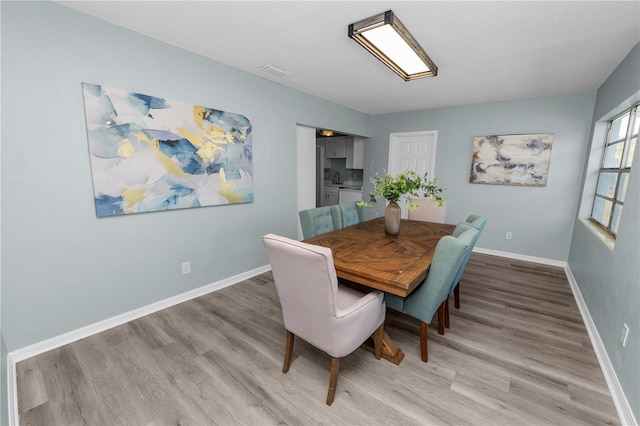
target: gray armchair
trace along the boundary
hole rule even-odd
[[[331,405],[334,399],[339,370],[339,359],[351,353],[369,338],[373,336],[375,357],[380,360],[384,330],[385,306],[382,294],[377,291],[362,293],[338,283],[331,250],[324,247],[308,244],[272,234],[262,237],[271,265],[275,284],[282,309],[284,325],[287,332],[287,340],[282,373],[287,373],[291,362],[295,335],[332,356],[330,380],[326,404]]]

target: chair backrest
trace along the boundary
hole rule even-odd
[[[449,290],[467,250],[467,244],[462,240],[453,236],[444,236],[438,242],[427,277],[423,283],[407,297],[402,311],[429,324],[433,316],[438,308],[449,295]]]
[[[471,254],[479,236],[480,231],[465,222],[456,226],[453,235],[457,237],[460,240],[467,244],[467,248],[462,261],[451,285],[450,292],[452,291],[461,279]]]
[[[486,224],[487,220],[486,218],[476,215],[469,215],[467,219],[466,218],[466,222],[470,224],[481,232],[484,228]]]
[[[332,205],[299,211],[299,216],[304,239],[311,238],[315,236],[324,234],[342,228],[342,219],[340,209],[338,205]]]
[[[413,220],[441,223],[445,223],[446,207],[446,201],[442,206],[438,206],[437,201],[432,198],[412,198],[409,202],[419,205],[418,210],[408,211],[408,219]]]
[[[271,264],[273,276],[282,309],[285,328],[291,332],[317,347],[324,348],[327,337],[331,335],[331,325],[335,321],[338,296],[338,283],[332,255],[331,249],[298,241],[272,234],[267,234],[262,238]]]
[[[360,223],[364,221],[364,212],[362,207],[360,207],[355,203],[340,204],[339,207],[341,211],[342,226],[345,227],[354,225]]]
[[[463,232],[470,229],[477,230],[477,229],[467,222],[461,222],[456,225],[451,235],[455,237],[459,237]]]

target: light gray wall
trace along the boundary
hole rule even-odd
[[[316,98],[95,19],[51,2],[1,2],[2,12],[2,243],[2,330],[9,352],[14,350],[267,264],[261,237],[269,231],[296,238],[296,123],[335,129],[344,133],[370,135],[372,122],[369,116]],[[131,215],[97,219],[95,214],[80,82],[96,83],[242,114],[253,120],[255,199],[253,203]],[[190,259],[192,273],[183,277],[179,264]]]
[[[587,227],[582,220],[589,217],[591,202],[585,202],[575,221],[569,259],[569,266],[575,278],[622,387],[636,419],[640,419],[640,344],[640,155],[640,149],[636,148],[620,226],[614,250],[610,251]],[[640,101],[640,42],[598,90],[592,126],[593,144],[602,144],[602,134],[597,134],[598,121],[609,118]],[[585,180],[592,183],[584,188],[585,198],[592,199],[595,181],[587,175],[594,175],[592,163],[585,173]],[[619,343],[619,338],[624,322],[630,327],[627,346],[623,348]],[[595,170],[599,166],[596,157]]]
[[[391,114],[374,117],[372,138],[365,153],[364,195],[373,190],[368,178],[377,172],[382,174],[387,167],[389,133],[437,129],[436,174],[441,185],[446,189],[443,195],[448,202],[446,221],[453,224],[464,220],[471,213],[487,217],[488,221],[477,247],[561,261],[568,259],[569,249],[581,178],[595,96],[594,91],[575,94]],[[555,133],[547,187],[529,187],[471,184],[469,180],[471,161],[472,141],[474,136],[513,133]],[[504,240],[506,230],[513,233],[512,241]],[[382,215],[383,203],[378,203],[376,210]]]

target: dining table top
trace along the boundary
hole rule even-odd
[[[402,219],[398,236],[385,235],[385,221],[383,216],[304,240],[304,242],[331,248],[333,255],[333,259],[338,278],[345,279],[372,288],[400,296],[405,297],[421,284],[426,277],[438,242],[443,236],[451,235],[456,225]]]

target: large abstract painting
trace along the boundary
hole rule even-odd
[[[195,207],[253,202],[253,186],[251,121],[243,115],[177,102],[171,102],[161,98],[88,83],[82,83],[96,211],[98,217]]]
[[[546,186],[554,134],[547,133],[545,134],[521,134],[482,136],[474,137],[470,178],[470,183],[498,184],[503,185]]]

